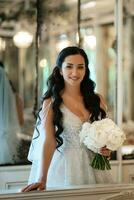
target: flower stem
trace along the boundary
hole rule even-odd
[[[111,168],[109,161],[106,156],[104,156],[100,154],[96,153],[95,156],[92,161],[91,166],[95,169],[101,170],[105,170],[106,168],[106,170],[110,170]]]

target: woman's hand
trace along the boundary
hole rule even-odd
[[[107,148],[105,147],[107,146],[105,146],[101,148],[100,153],[101,154],[104,156],[108,157],[109,158],[110,158],[111,152],[112,151]]]
[[[29,185],[28,185],[21,190],[21,192],[29,192],[35,190],[41,191],[46,189],[45,188],[44,182],[36,182],[38,183],[33,183]]]

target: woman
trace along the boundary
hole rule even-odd
[[[17,133],[21,132],[20,131],[20,128],[17,114],[15,97],[8,79],[4,70],[4,66],[0,61],[0,165],[11,164],[15,164],[18,160],[18,154],[17,150],[18,146],[18,140]]]
[[[39,113],[35,131],[29,153],[28,159],[32,161],[31,173],[29,179],[29,184],[22,191],[26,192],[37,189],[42,190],[47,188],[58,187],[63,188],[67,186],[89,184],[110,182],[109,172],[103,172],[99,170],[94,170],[90,165],[91,158],[93,153],[88,150],[84,146],[80,144],[79,136],[79,132],[82,126],[85,121],[93,122],[95,120],[106,117],[106,108],[103,98],[94,92],[95,84],[90,78],[90,73],[88,67],[88,59],[86,54],[83,49],[72,46],[73,47],[68,47],[62,50],[58,56],[56,66],[48,80],[48,89],[43,98],[42,105]],[[101,153],[106,156],[110,156],[110,151],[104,147],[101,149]]]

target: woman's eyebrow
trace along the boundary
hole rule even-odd
[[[68,63],[66,64],[71,65],[74,66],[72,65],[84,66],[84,64],[83,63],[79,64]]]
[[[83,62],[82,64],[78,64],[78,66],[84,66]]]
[[[65,63],[68,65],[74,65],[71,63]]]

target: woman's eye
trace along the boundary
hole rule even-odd
[[[70,69],[74,66],[69,65],[67,65],[66,68]]]
[[[84,69],[84,66],[78,66],[78,69]]]

